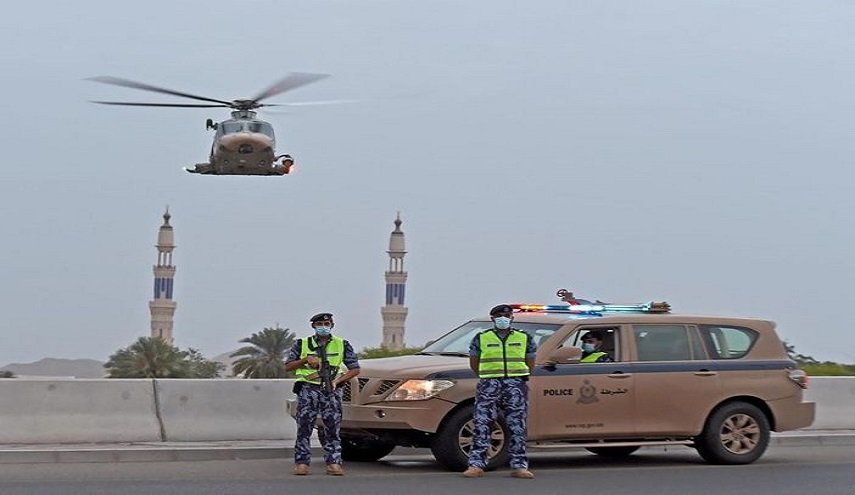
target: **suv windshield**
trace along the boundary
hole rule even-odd
[[[471,321],[446,334],[425,348],[420,354],[442,354],[468,356],[470,342],[476,334],[490,329],[494,326],[491,321]],[[559,324],[519,323],[514,322],[511,327],[527,332],[532,338],[537,347],[563,325]]]

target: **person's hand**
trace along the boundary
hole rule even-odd
[[[306,361],[309,366],[314,369],[318,369],[320,365],[319,359],[315,356],[310,355],[306,357]]]

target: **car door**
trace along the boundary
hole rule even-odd
[[[639,433],[686,435],[694,435],[701,431],[707,415],[720,398],[721,389],[717,364],[708,358],[696,327],[692,325],[668,324],[637,324],[632,326],[632,335],[635,343],[636,361],[632,368],[635,377],[636,401],[636,411]]]
[[[530,380],[531,437],[537,440],[570,438],[611,437],[627,436],[635,431],[633,416],[635,390],[633,382],[633,375],[630,371],[631,363],[621,362],[620,327],[608,326],[584,325],[571,332],[558,347],[578,347],[580,337],[590,330],[598,330],[608,335],[606,348],[610,348],[615,362],[607,363],[588,363],[556,364],[552,366],[537,365]]]

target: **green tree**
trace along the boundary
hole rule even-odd
[[[812,363],[800,365],[800,368],[806,372],[810,376],[851,376],[855,375],[855,365],[840,364],[840,363],[826,361],[821,363]]]
[[[230,357],[241,357],[232,364],[232,371],[235,376],[241,376],[245,378],[291,378],[294,374],[285,370],[285,360],[290,349],[294,345],[295,335],[288,329],[282,329],[278,325],[274,328],[266,328],[238,342],[251,344],[243,347],[230,355]]]
[[[14,372],[6,370],[7,371],[0,371],[0,378],[16,378],[16,376],[14,373]]]
[[[226,369],[226,365],[219,362],[206,359],[199,350],[192,348],[188,348],[187,355],[186,357],[190,365],[192,378],[218,378],[222,372]]]
[[[379,347],[372,347],[364,348],[358,353],[358,357],[362,359],[368,359],[400,356],[416,354],[421,351],[424,347],[404,347],[400,349],[394,350],[381,346]]]
[[[810,376],[855,376],[855,365],[850,365],[827,361],[821,362],[812,357],[796,352],[794,346],[785,341],[784,346],[787,353],[790,358],[797,363],[799,368],[806,372]]]
[[[219,376],[219,370],[223,368],[221,364],[205,360],[197,350],[181,351],[177,348],[156,337],[142,337],[126,348],[116,351],[104,365],[108,372],[108,378],[213,378]]]

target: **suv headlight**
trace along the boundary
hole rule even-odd
[[[383,400],[388,401],[423,400],[430,399],[442,391],[453,386],[455,382],[448,380],[407,380],[396,388],[391,394]]]

